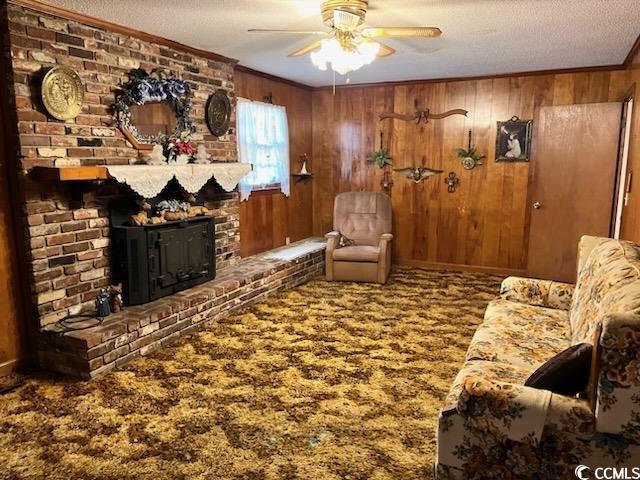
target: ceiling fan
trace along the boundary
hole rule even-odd
[[[415,37],[430,38],[439,37],[442,33],[438,27],[362,27],[366,16],[369,0],[326,0],[321,5],[321,13],[324,24],[332,30],[327,31],[252,29],[248,32],[321,35],[326,38],[317,40],[306,46],[289,54],[290,57],[298,57],[310,53],[312,62],[322,70],[326,70],[329,63],[333,70],[343,75],[360,68],[364,65],[371,63],[376,57],[386,57],[395,54],[395,49],[376,40],[380,38],[404,38]]]

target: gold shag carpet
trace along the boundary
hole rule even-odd
[[[312,282],[270,298],[151,355],[135,361],[123,369],[87,383],[54,376],[29,377],[19,388],[0,396],[0,479],[110,479],[114,480],[207,479],[404,480],[432,478],[437,412],[461,363],[469,341],[489,300],[497,296],[500,278],[494,276],[398,268],[386,287],[368,284]]]

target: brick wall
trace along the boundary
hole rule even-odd
[[[216,161],[236,161],[235,131],[219,139],[209,133],[204,121],[206,100],[211,93],[222,87],[233,97],[233,64],[202,58],[121,34],[107,31],[10,4],[7,9],[10,38],[13,89],[15,93],[22,169],[23,175],[20,179],[33,283],[34,306],[41,326],[52,323],[67,315],[92,310],[96,292],[110,282],[108,199],[126,192],[125,187],[112,185],[45,183],[32,177],[28,172],[33,166],[57,166],[127,164],[137,160],[137,153],[114,125],[110,109],[117,87],[128,80],[127,73],[133,68],[155,69],[162,68],[190,82],[193,88],[191,115],[196,126],[195,143],[203,143]],[[62,122],[47,116],[40,99],[41,79],[48,69],[56,65],[65,65],[79,72],[85,86],[85,100],[82,113],[74,120]],[[227,194],[211,183],[206,190],[207,203],[216,213],[217,268],[222,268],[236,262],[239,246],[238,193]]]

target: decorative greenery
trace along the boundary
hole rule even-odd
[[[367,161],[376,164],[379,168],[383,169],[387,165],[392,165],[392,157],[390,157],[386,149],[381,148],[371,153],[367,158]]]
[[[138,139],[147,143],[159,143],[159,136],[147,136],[140,134],[131,122],[130,105],[142,105],[149,102],[163,102],[168,104],[176,114],[177,123],[175,135],[180,135],[186,131],[190,134],[196,130],[189,115],[191,104],[189,97],[192,91],[190,84],[172,75],[168,75],[160,69],[155,69],[150,74],[142,69],[133,69],[129,74],[130,81],[120,87],[120,91],[113,106],[117,125],[125,127]]]
[[[195,148],[191,142],[191,131],[187,130],[184,130],[178,134],[175,134],[169,137],[163,135],[159,137],[159,141],[163,146],[163,153],[169,164],[176,161],[179,155],[187,155],[190,163],[195,152]]]
[[[173,199],[169,200],[164,200],[158,203],[156,208],[158,212],[159,211],[180,212],[180,211],[187,212],[189,208],[189,203]]]
[[[471,147],[468,149],[459,148],[457,151],[457,154],[459,158],[463,159],[467,158],[471,158],[476,164],[481,164],[481,160],[487,157],[483,156],[478,156],[476,147]]]

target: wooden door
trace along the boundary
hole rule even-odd
[[[529,191],[530,224],[527,274],[532,277],[574,282],[576,274],[576,257],[578,240],[583,235],[610,236],[622,103],[599,103],[564,106],[541,107],[537,121]]]

